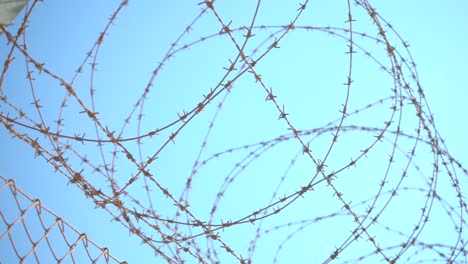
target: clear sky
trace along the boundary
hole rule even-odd
[[[0,129],[0,175],[15,180],[17,186],[68,222],[118,259],[130,263],[181,263],[198,263],[197,256],[207,263],[239,263],[238,256],[256,263],[355,263],[374,263],[398,256],[401,263],[466,263],[466,206],[460,207],[458,195],[467,189],[467,174],[456,163],[467,165],[468,147],[465,103],[468,93],[465,79],[468,66],[467,1],[369,1],[379,15],[378,21],[386,33],[379,37],[379,27],[361,5],[350,4],[353,21],[348,23],[348,1],[309,1],[302,13],[300,1],[215,1],[214,8],[201,13],[206,4],[195,1],[131,1],[122,7],[118,1],[47,1],[29,3],[28,25],[14,48],[4,32],[0,37],[1,96],[0,109],[3,124],[10,124],[24,140],[12,136],[4,125]],[[4,222],[0,222],[0,263],[16,263]],[[0,208],[5,215],[16,210],[3,189],[0,193]],[[7,30],[14,38],[25,15],[24,10]],[[130,232],[129,224],[153,240],[152,247]],[[103,193],[86,200],[83,186],[92,186]],[[43,136],[37,127],[41,123],[60,138]],[[164,244],[161,234],[190,240]],[[45,149],[40,156],[28,142],[37,142]],[[250,66],[238,57],[238,47],[242,47]],[[220,239],[213,239],[204,234],[210,227]],[[31,249],[31,244],[18,238],[14,243]],[[400,246],[413,238],[417,239],[412,247]],[[129,182],[118,201],[114,195]],[[108,199],[105,211],[95,205]],[[129,213],[131,224],[127,223],[123,211]],[[39,223],[27,222],[31,231]],[[359,240],[349,235],[354,231],[360,234]],[[154,247],[170,259],[155,254]],[[333,175],[329,184],[323,177]],[[56,148],[61,147],[62,163]],[[137,164],[147,164],[142,172]],[[67,93],[67,86],[73,90],[73,96]],[[203,226],[192,226],[199,219]],[[32,256],[25,263],[36,263]],[[427,215],[429,220],[425,225],[421,222]],[[148,215],[138,220],[137,213]],[[337,259],[330,258],[337,249]],[[460,182],[453,187],[455,176]],[[116,19],[107,27],[114,14]],[[461,225],[463,232],[454,230]],[[61,165],[57,171],[52,164]]]

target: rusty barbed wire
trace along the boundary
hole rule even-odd
[[[467,183],[468,171],[461,162],[451,155],[438,131],[406,40],[365,0],[346,1],[338,23],[331,27],[308,24],[312,1],[279,4],[286,20],[276,25],[262,14],[263,1],[249,3],[250,16],[229,12],[228,2],[207,0],[170,7],[195,14],[165,51],[147,47],[147,42],[156,46],[153,37],[176,31],[177,25],[166,23],[164,32],[145,33],[136,30],[138,44],[147,49],[136,74],[128,64],[121,76],[113,73],[102,80],[106,58],[120,65],[119,57],[139,53],[129,48],[110,57],[105,51],[119,40],[113,37],[127,21],[123,18],[130,5],[144,5],[123,0],[116,4],[107,21],[96,31],[89,49],[73,70],[59,68],[36,52],[29,35],[33,14],[48,2],[34,0],[29,3],[18,26],[2,27],[6,41],[0,85],[0,121],[7,132],[32,148],[36,154],[83,192],[84,196],[154,251],[156,261],[171,263],[279,263],[299,254],[305,262],[372,263],[467,263],[466,218],[468,210],[463,193]],[[70,227],[79,238],[54,241],[46,236],[38,241],[31,238],[28,230],[50,230],[41,223],[36,226],[20,217],[14,222],[3,220],[7,228],[1,237],[10,240],[11,255],[19,259],[34,256],[37,260],[36,248],[47,244],[52,252],[51,261],[59,262],[66,256],[73,258],[78,244],[82,243],[90,262],[116,260],[51,212],[56,220],[52,225],[64,233],[64,226]],[[32,248],[28,253],[20,252],[12,227],[21,222]],[[14,86],[29,93],[31,102],[16,99],[11,73],[22,69],[25,73],[24,82]],[[66,252],[58,256],[49,244],[65,243]],[[19,207],[14,182],[2,178],[11,191]],[[39,202],[28,198],[32,204],[22,214],[43,207]],[[101,252],[92,258],[87,250],[90,243]],[[319,61],[318,53],[331,52],[327,60]],[[157,64],[148,66],[156,54],[163,57]],[[119,110],[126,107],[127,113],[114,115],[109,109]],[[132,78],[131,88],[119,83]]]

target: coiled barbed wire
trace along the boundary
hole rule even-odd
[[[270,3],[259,1],[232,8],[232,3],[206,0],[173,10],[185,14],[197,9],[197,13],[176,37],[176,26],[169,23],[156,27],[154,32],[142,31],[121,16],[143,12],[143,4],[119,2],[95,40],[81,59],[66,58],[67,68],[60,68],[61,62],[43,56],[29,40],[32,16],[48,2],[31,1],[16,32],[2,25],[7,42],[0,81],[1,122],[10,134],[27,144],[43,159],[83,192],[85,196],[153,250],[157,260],[169,263],[252,263],[297,261],[314,262],[459,263],[466,263],[465,216],[467,209],[463,194],[468,171],[449,153],[436,126],[407,43],[398,33],[367,1],[346,1],[332,12],[340,12],[341,21],[333,26],[317,26],[309,20],[321,15],[311,11],[316,3],[308,2],[278,4],[283,24],[270,21],[272,14],[262,12]],[[151,46],[165,39],[167,34],[174,38],[158,63],[153,62],[162,51]],[[19,85],[14,85],[13,72],[25,71],[26,79]],[[18,98],[17,89],[26,90],[31,99]],[[144,24],[148,18],[142,15],[137,20]],[[143,51],[132,49],[134,41]]]

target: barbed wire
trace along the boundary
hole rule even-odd
[[[0,79],[0,120],[9,134],[30,146],[39,156],[84,193],[96,205],[156,253],[158,261],[170,263],[282,263],[296,255],[309,262],[361,263],[363,261],[388,263],[468,263],[465,237],[467,206],[463,195],[468,172],[463,164],[450,154],[438,130],[409,50],[409,44],[366,0],[346,1],[345,18],[335,26],[312,26],[305,22],[313,2],[288,3],[280,7],[289,23],[273,24],[261,13],[266,4],[260,1],[250,8],[250,18],[245,21],[246,14],[229,13],[229,2],[203,0],[201,3],[185,3],[187,9],[197,8],[194,18],[170,44],[161,61],[154,66],[137,68],[148,80],[135,79],[131,87],[117,83],[136,76],[127,65],[125,76],[105,75],[106,53],[119,39],[111,37],[117,34],[120,26],[119,19],[131,5],[144,5],[121,0],[76,68],[61,70],[37,53],[36,47],[30,45],[29,28],[34,13],[48,2],[30,1],[16,31],[2,26],[7,41]],[[36,246],[45,242],[30,240],[34,252],[26,256],[16,250],[15,239],[10,227],[1,236],[8,236],[16,256],[21,259],[34,254]],[[25,82],[13,88],[13,71],[19,71],[21,64],[26,75]],[[146,41],[154,41],[146,35],[163,36],[162,32],[139,34],[138,42],[143,47]],[[17,89],[28,90],[33,102],[17,98]],[[136,55],[138,50],[119,51],[113,58],[119,64],[119,56]],[[111,113],[114,108],[129,110],[125,116]],[[26,232],[40,227],[23,221]],[[316,53],[332,52],[324,62]],[[171,33],[176,26],[169,23],[165,27]],[[333,75],[323,73],[333,68]]]

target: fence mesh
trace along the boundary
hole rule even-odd
[[[69,223],[43,205],[40,200],[32,198],[16,186],[14,180],[5,178],[0,176],[0,249],[1,263],[127,263],[118,261],[115,257],[111,255],[108,249],[99,246],[94,242],[88,238],[86,234],[80,232]]]

